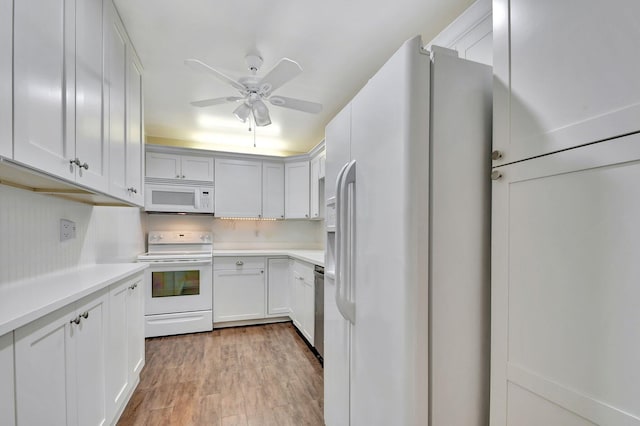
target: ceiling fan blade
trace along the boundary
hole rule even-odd
[[[190,102],[191,105],[197,107],[206,107],[216,105],[244,100],[244,98],[240,97],[223,97],[219,98],[206,99],[197,101]]]
[[[302,72],[301,66],[296,62],[287,58],[283,58],[262,78],[258,85],[263,96],[269,96],[269,94],[287,82],[294,78]]]
[[[303,100],[281,96],[274,96],[268,99],[270,103],[276,106],[297,110],[309,113],[318,113],[322,111],[323,107],[321,104]]]
[[[231,78],[200,61],[195,59],[187,59],[184,64],[197,71],[201,71],[206,72],[213,75],[217,78],[226,83],[229,84],[243,93],[246,92],[246,87],[239,82]]]

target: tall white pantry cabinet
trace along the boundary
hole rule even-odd
[[[640,3],[634,0],[596,1],[494,0],[494,128],[492,224],[492,311],[491,426],[530,426],[640,425],[640,311],[636,308],[640,295],[640,184],[640,61],[636,55],[640,33]]]

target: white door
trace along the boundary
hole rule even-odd
[[[76,133],[75,154],[84,167],[77,167],[77,182],[97,190],[106,192],[109,184],[108,161],[108,145],[103,133],[103,0],[85,0],[76,2],[76,39],[75,102],[76,106],[75,125]]]
[[[279,219],[284,218],[284,163],[278,163],[268,162],[264,161],[262,167],[263,167],[262,188],[262,213],[264,218],[274,218]]]
[[[640,62],[632,52],[637,51],[640,29],[637,19],[640,14],[640,2],[633,0],[617,0],[606,2],[590,2],[587,8],[582,1],[495,0],[493,5],[494,15],[494,149],[502,151],[503,155],[494,165],[508,163],[576,146],[626,134],[640,130]],[[594,51],[599,53],[594,61]]]
[[[139,63],[130,50],[128,50],[127,77],[127,117],[126,126],[127,130],[126,151],[126,176],[127,186],[131,201],[140,206],[144,205],[143,186],[143,177],[142,156],[144,147],[143,132],[142,77],[142,69]]]
[[[320,218],[320,157],[318,156],[311,160],[310,165],[310,191],[309,195],[310,213],[310,217],[316,219]]]
[[[640,246],[640,134],[578,148],[495,169],[503,176],[493,182],[492,239],[491,426],[632,425],[640,419],[640,370],[637,365],[640,358],[640,313],[636,304],[640,297],[640,264],[636,259]]]
[[[62,0],[36,0],[29,2],[14,2],[14,87],[14,159],[54,175],[73,180],[75,176],[75,168],[69,161],[75,158],[74,113],[74,30],[75,14],[70,2]]]
[[[14,368],[14,359],[13,332],[10,332],[0,337],[0,423],[4,425],[11,426],[15,426],[15,405]]]
[[[254,160],[244,160],[215,158],[215,216],[220,217],[261,217],[262,213],[262,162]]]
[[[121,24],[112,2],[105,1],[105,77],[104,82],[105,104],[105,138],[108,142],[109,148],[109,193],[120,198],[128,198],[130,194],[127,190],[125,153],[126,147],[126,103],[126,84],[127,44],[124,29]]]
[[[309,161],[299,161],[297,162],[285,163],[285,217],[290,219],[301,218],[309,218]]]
[[[132,383],[136,380],[145,364],[145,340],[144,301],[144,277],[140,275],[131,280],[128,287],[127,308],[126,316],[127,318],[127,337],[128,341],[127,345],[128,351],[129,382]]]
[[[76,317],[73,306],[68,306],[20,328],[15,331],[16,412],[18,424],[33,425],[77,425],[75,394],[77,387],[75,381],[76,357],[74,336],[77,332],[77,325],[70,322]]]
[[[182,174],[181,163],[181,159],[180,155],[151,152],[146,152],[146,177],[172,179],[181,179]]]
[[[107,366],[106,385],[106,399],[108,418],[112,418],[123,403],[128,394],[131,385],[129,381],[128,336],[128,324],[130,320],[127,309],[128,303],[130,282],[126,281],[111,288],[109,294],[109,310],[108,339],[106,357]]]
[[[281,259],[268,259],[268,269],[267,273],[268,281],[267,315],[274,316],[289,315],[290,311],[290,294],[291,292],[289,276],[289,261],[286,257]]]
[[[72,337],[74,341],[76,353],[75,362],[77,390],[76,389],[78,425],[106,425],[105,390],[105,356],[107,337],[107,319],[108,295],[105,289],[98,298],[92,295],[90,300],[85,303],[80,302],[76,311],[81,320],[77,327],[72,329]]]
[[[9,158],[13,158],[13,150],[12,146],[13,136],[12,130],[13,116],[13,95],[12,97],[13,77],[12,69],[13,63],[12,55],[13,49],[13,0],[0,0],[0,156],[4,156]]]
[[[214,172],[213,168],[214,164],[213,157],[185,156],[181,156],[181,179],[213,182],[214,176]]]
[[[265,318],[265,288],[264,269],[243,269],[241,270],[218,270],[214,271],[213,283],[214,287],[213,304],[213,313],[214,323],[220,322],[244,320]]]

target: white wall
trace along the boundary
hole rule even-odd
[[[144,241],[139,209],[122,207],[97,207],[0,185],[0,285],[10,282],[48,273],[58,270],[78,267],[86,264],[125,261],[133,260],[136,255],[144,251]],[[62,217],[76,222],[77,235],[75,239],[59,242],[59,221]]]
[[[323,233],[324,221],[291,220],[283,221],[231,220],[214,219],[210,216],[148,214],[146,220],[146,231],[182,230],[209,231],[213,232],[214,249],[268,249],[274,248],[323,249]]]

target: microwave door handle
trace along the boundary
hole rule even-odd
[[[194,208],[199,211],[201,204],[202,193],[200,189],[196,189],[194,192]]]

